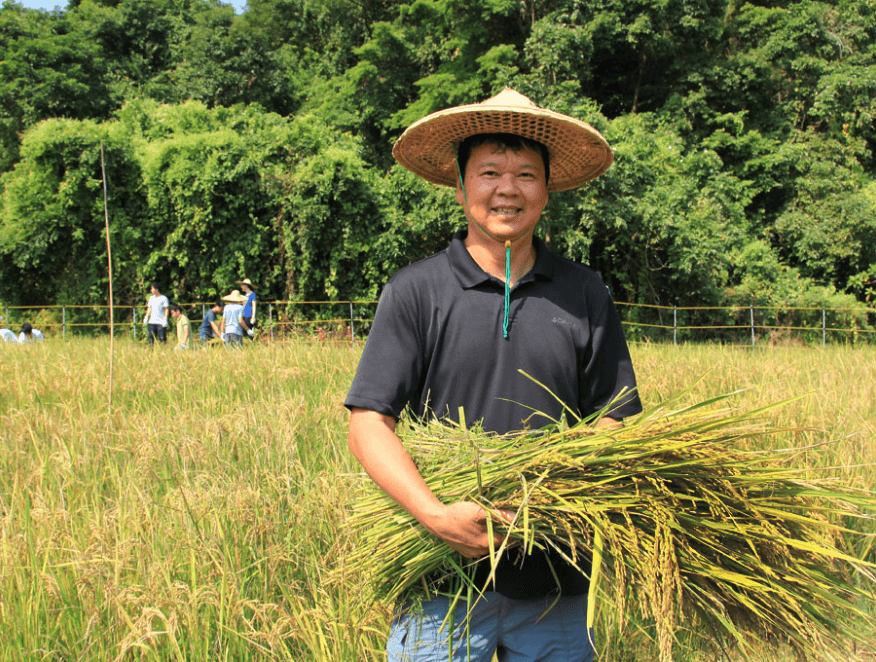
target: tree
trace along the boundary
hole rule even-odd
[[[777,219],[771,236],[784,262],[797,269],[801,274],[817,283],[863,295],[863,276],[876,268],[876,208],[864,190],[865,179],[856,155],[855,143],[860,141],[848,140],[844,143],[811,130],[800,134],[797,142],[785,146],[795,170],[795,195]]]
[[[78,119],[101,119],[107,117],[112,108],[104,78],[106,63],[99,45],[81,39],[72,30],[66,13],[57,14],[25,9],[7,1],[0,10],[0,172],[9,169],[18,158],[19,134],[41,120],[54,117]]]
[[[744,238],[748,229],[744,210],[750,195],[750,182],[741,181],[723,169],[719,156],[710,150],[689,150],[671,125],[645,113],[613,120],[606,131],[615,152],[615,163],[607,174],[575,192],[565,213],[566,230],[556,223],[553,198],[549,215],[554,245],[562,253],[586,263],[602,272],[619,300],[661,305],[714,305],[720,302],[724,287],[729,283],[731,249]]]
[[[2,176],[4,195],[0,218],[0,269],[4,288],[0,297],[14,304],[105,303],[108,287],[100,149],[102,140],[112,191],[124,194],[113,200],[111,235],[117,249],[114,253],[116,277],[116,291],[122,299],[139,289],[135,281],[137,257],[144,254],[145,248],[140,242],[146,202],[139,193],[139,168],[129,149],[124,135],[89,120],[58,120],[43,121],[26,133],[22,145],[22,158],[15,168]]]
[[[284,297],[296,301],[318,301],[375,297],[377,284],[387,275],[382,267],[383,257],[372,249],[374,238],[380,235],[383,225],[379,180],[358,155],[358,143],[348,136],[332,132],[316,117],[303,117],[295,121],[297,156],[296,163],[288,172],[277,176],[273,184],[280,202],[276,221],[282,259],[280,273],[285,275]]]

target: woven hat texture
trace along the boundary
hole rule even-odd
[[[227,295],[222,297],[223,301],[234,303],[242,303],[246,301],[247,297],[243,296],[237,289],[233,289],[231,293]]]
[[[501,93],[483,102],[455,107],[433,113],[412,124],[395,143],[392,154],[400,164],[427,180],[440,185],[456,187],[458,179],[455,161],[455,146],[467,137],[485,133],[510,133],[538,141],[546,146],[550,155],[550,180],[547,187],[549,191],[560,191],[574,188],[603,174],[613,162],[613,152],[605,139],[593,126],[569,116],[539,107],[527,97],[506,87]]]

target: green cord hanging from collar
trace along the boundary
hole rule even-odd
[[[507,340],[508,336],[510,299],[511,265],[511,240],[505,240],[505,273],[504,298],[503,338]]]

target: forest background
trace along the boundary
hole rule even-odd
[[[655,305],[872,307],[876,291],[876,6],[872,0],[744,2],[734,0],[251,0],[242,15],[214,0],[72,0],[65,10],[38,11],[4,0],[0,15],[0,301],[8,305],[107,304],[108,294],[101,147],[105,157],[116,304],[143,305],[150,280],[178,301],[205,301],[224,293],[244,274],[257,283],[263,301],[373,300],[394,270],[445,247],[451,232],[465,224],[451,190],[428,185],[394,163],[390,148],[405,126],[436,109],[480,101],[509,85],[544,106],[589,121],[605,135],[615,151],[615,163],[605,176],[575,191],[553,194],[539,231],[553,250],[600,270],[618,301]]]

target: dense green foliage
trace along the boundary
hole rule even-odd
[[[540,229],[553,249],[601,270],[618,301],[678,306],[743,304],[847,307],[876,298],[876,7],[867,0],[744,2],[736,0],[588,0],[253,0],[242,15],[213,0],[72,0],[65,11],[39,12],[5,0],[0,13],[0,299],[10,304],[101,303],[108,297],[100,145],[106,160],[116,300],[140,304],[151,279],[180,301],[213,297],[245,274],[259,284],[262,297],[294,300],[371,299],[395,269],[441,248],[462,219],[451,191],[424,184],[393,163],[390,145],[408,123],[445,106],[482,100],[508,84],[547,107],[583,118],[602,130],[615,150],[615,164],[604,177],[575,191],[553,195]]]

